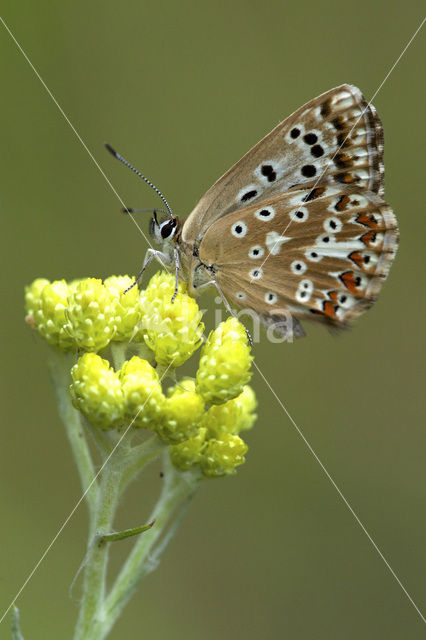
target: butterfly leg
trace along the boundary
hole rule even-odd
[[[146,252],[142,268],[137,275],[134,281],[123,293],[126,293],[135,286],[136,286],[145,271],[151,263],[154,258],[158,260],[165,269],[168,262],[167,255],[160,251],[149,248]]]
[[[221,298],[223,303],[229,314],[233,317],[238,319],[237,315],[231,307],[223,292],[218,284],[215,280],[211,280],[198,286],[198,289],[200,289],[213,284],[216,288]],[[253,346],[253,340],[250,333],[245,326],[245,329],[250,345]]]
[[[174,250],[175,273],[175,289],[171,299],[171,303],[173,303],[176,297],[178,292],[179,276],[180,265],[179,256],[179,251],[177,247],[175,247]]]

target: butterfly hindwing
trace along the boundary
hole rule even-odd
[[[367,103],[359,90],[351,85],[342,85],[323,94],[304,105],[280,124],[253,148],[209,189],[185,222],[182,237],[184,242],[197,246],[208,228],[219,218],[288,190],[296,185],[303,185],[309,183],[341,185],[355,185],[383,195],[383,139],[382,128],[373,106]]]
[[[213,223],[206,231],[199,248],[200,261],[214,267],[215,279],[230,302],[251,309],[266,320],[290,312],[296,318],[315,319],[337,326],[347,325],[373,303],[387,274],[395,252],[398,237],[395,217],[386,203],[373,192],[355,187],[331,184],[319,187],[290,190],[231,213]]]

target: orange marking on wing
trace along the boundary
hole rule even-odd
[[[347,207],[350,202],[350,197],[346,195],[342,196],[341,196],[335,206],[335,209],[340,212],[345,211]]]
[[[345,153],[340,153],[335,156],[334,161],[336,165],[342,168],[347,168],[347,167],[352,165],[353,161],[352,157]]]
[[[328,293],[330,300],[331,300],[335,303],[338,303],[338,292],[336,291],[332,291]]]
[[[363,258],[359,252],[355,251],[348,255],[348,257],[361,269],[363,266]]]
[[[324,314],[330,317],[335,318],[336,318],[336,307],[331,300],[325,300],[323,304],[323,310]]]
[[[343,273],[343,274],[339,276],[341,281],[348,290],[353,293],[357,293],[357,285],[355,276],[353,272],[352,271],[348,271]]]
[[[376,238],[376,233],[373,231],[369,231],[361,236],[361,241],[368,247],[372,242],[373,244]]]
[[[370,214],[368,215],[364,213],[357,215],[356,222],[373,229],[378,228],[377,222],[376,218],[372,215]]]
[[[343,182],[350,184],[354,182],[355,180],[354,176],[350,174],[346,174],[343,178]]]

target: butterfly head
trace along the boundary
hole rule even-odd
[[[180,228],[180,223],[178,217],[168,217],[159,221],[155,212],[151,220],[149,229],[150,235],[156,244],[162,246],[173,243],[177,239],[177,235]]]

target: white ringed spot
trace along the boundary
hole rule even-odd
[[[308,301],[312,295],[313,289],[313,284],[311,280],[307,279],[303,279],[299,284],[296,293],[296,299],[300,302],[304,303]]]
[[[254,215],[258,220],[267,221],[268,221],[274,218],[275,214],[275,210],[270,206],[266,206],[256,211]]]
[[[329,217],[324,221],[323,226],[325,230],[326,231],[330,233],[336,232],[337,233],[341,231],[343,225],[341,220],[336,217]]]
[[[313,249],[308,249],[305,253],[306,258],[310,261],[313,262],[319,262],[322,258],[323,256]]]
[[[299,260],[296,260],[292,262],[290,266],[291,270],[294,274],[303,274],[307,270],[307,266],[306,265],[303,261]]]
[[[256,280],[258,280],[262,278],[263,274],[263,270],[259,267],[260,268],[255,268],[249,271],[249,275],[251,279]]]
[[[286,132],[284,137],[289,144],[293,143],[296,141],[300,142],[301,136],[304,134],[305,130],[304,126],[302,124],[296,123],[290,130]]]
[[[315,244],[318,245],[325,246],[329,246],[336,243],[336,238],[332,235],[324,234],[322,235],[317,237]]]
[[[269,304],[274,304],[277,302],[278,298],[277,294],[271,291],[270,291],[265,294],[265,301]]]
[[[239,191],[236,199],[239,203],[243,203],[248,202],[257,197],[261,194],[263,189],[258,185],[250,184],[243,188]]]
[[[239,222],[234,223],[231,228],[231,232],[234,237],[243,238],[246,234],[248,229],[246,223],[242,221],[237,221]]]
[[[266,186],[268,186],[272,183],[280,179],[283,172],[276,161],[269,160],[261,163],[254,171],[254,173],[257,179]]]
[[[264,248],[260,245],[253,245],[249,250],[248,254],[250,258],[256,259],[261,258],[264,254]]]
[[[307,220],[309,216],[309,213],[306,207],[299,207],[289,213],[289,218],[290,216],[291,221],[298,222],[303,222]]]
[[[246,296],[245,292],[239,291],[235,293],[237,294],[236,295],[237,299],[241,300],[245,300]]]

